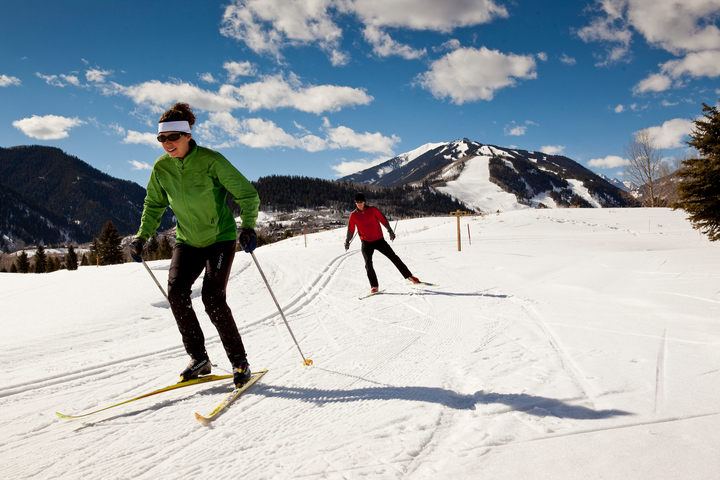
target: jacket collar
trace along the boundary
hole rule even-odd
[[[190,148],[187,155],[183,159],[170,157],[176,164],[178,166],[182,168],[190,163],[193,159],[197,152],[198,148],[197,144],[194,139],[189,142]]]

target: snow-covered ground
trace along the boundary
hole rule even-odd
[[[0,360],[4,379],[0,392],[0,478],[15,479],[492,479],[717,479],[720,464],[720,248],[694,231],[681,213],[662,209],[529,209],[462,219],[463,249],[458,252],[454,217],[400,221],[393,247],[417,277],[440,284],[433,288],[409,287],[384,256],[375,261],[384,294],[359,301],[357,297],[369,289],[357,240],[344,252],[344,229],[297,238],[257,249],[256,256],[285,312],[302,351],[315,365],[306,368],[249,254],[237,253],[227,293],[255,370],[269,367],[269,373],[206,428],[194,419],[193,412],[209,413],[231,387],[222,383],[195,386],[147,398],[77,420],[59,419],[54,412],[73,414],[101,408],[173,383],[187,362],[168,304],[141,264],[129,264],[37,275],[0,274]],[[198,282],[194,300],[218,374],[230,367],[201,303]],[[167,278],[168,261],[149,263],[163,284]]]

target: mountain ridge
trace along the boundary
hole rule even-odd
[[[424,184],[448,194],[479,211],[495,210],[496,202],[483,202],[462,186],[462,175],[470,161],[487,161],[487,181],[516,197],[515,203],[504,210],[531,207],[567,207],[572,206],[595,207],[630,207],[636,205],[635,200],[605,178],[596,174],[568,157],[483,144],[465,139],[444,143],[429,143],[419,148],[397,156],[380,164],[341,178],[340,180],[389,187]],[[477,168],[475,178],[465,179],[465,183],[477,183]],[[447,188],[450,182],[457,182],[456,188]]]
[[[115,178],[96,169],[77,157],[70,155],[55,147],[33,145],[0,148],[0,186],[9,193],[2,198],[8,214],[0,219],[0,247],[16,244],[19,239],[6,234],[19,227],[25,230],[25,238],[34,240],[30,242],[21,239],[21,243],[56,243],[60,241],[86,242],[99,235],[106,223],[111,220],[122,236],[135,232],[140,221],[146,190],[136,183]],[[171,215],[166,212],[161,228],[172,228]],[[18,216],[17,206],[20,202],[24,204],[29,216]],[[54,227],[67,234],[50,233]],[[44,224],[36,223],[37,218],[45,218]]]

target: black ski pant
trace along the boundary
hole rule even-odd
[[[365,262],[365,266],[367,274],[371,287],[378,287],[378,281],[376,273],[374,269],[372,260],[373,254],[376,250],[384,255],[393,263],[403,276],[403,278],[407,278],[412,275],[410,271],[389,245],[384,238],[371,242],[361,241],[361,249]]]
[[[231,311],[226,301],[226,289],[236,249],[236,240],[218,242],[202,249],[179,243],[175,245],[169,271],[168,293],[171,309],[176,320],[186,352],[194,359],[200,360],[208,357],[205,347],[203,334],[191,301],[192,285],[205,269],[201,293],[205,310],[218,332],[226,353],[234,368],[247,359],[245,349]]]

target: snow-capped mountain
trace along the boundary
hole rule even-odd
[[[487,145],[464,139],[447,143],[429,143],[378,165],[352,175],[346,176],[342,180],[380,186],[392,187],[406,184],[425,185],[455,198],[477,211],[513,210],[531,207],[624,207],[633,205],[633,199],[617,186],[567,157]]]
[[[596,173],[599,177],[607,181],[611,184],[624,191],[628,192],[632,192],[637,190],[637,186],[631,182],[626,180],[622,181],[615,178],[611,178],[604,175],[600,173]]]

